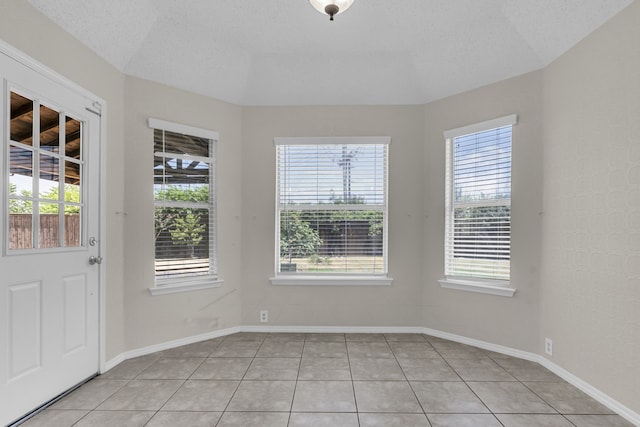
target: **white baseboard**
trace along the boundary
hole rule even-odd
[[[537,362],[580,390],[636,426],[640,426],[640,415],[608,395],[561,367],[555,364],[545,357],[540,355]]]
[[[427,328],[421,328],[423,333],[441,338],[474,346],[499,353],[535,362],[540,364],[554,373],[592,398],[635,425],[640,427],[640,415],[611,397],[541,355],[465,337]]]
[[[105,367],[105,372],[128,359],[193,343],[241,332],[290,333],[416,333],[429,335],[481,348],[487,350],[539,363],[566,381],[636,426],[640,426],[640,415],[624,405],[541,355],[445,332],[423,327],[356,327],[328,326],[279,326],[247,325],[218,330],[207,333],[170,341],[125,352],[108,361]]]
[[[106,372],[125,360],[157,352],[211,339],[229,335],[242,331],[242,327],[232,327],[192,336],[144,347],[124,352],[105,363],[105,371],[100,373]]]
[[[539,362],[539,355],[521,350],[470,338],[428,328],[419,328],[423,331],[421,333],[473,346],[514,357],[535,362]]]
[[[127,359],[129,357],[126,357],[126,353],[121,353],[115,357],[105,362],[104,370],[100,371],[100,375],[108,371]]]
[[[253,325],[249,326],[241,326],[242,332],[291,333],[419,333],[423,333],[424,328],[416,327],[356,327],[328,326],[272,326]]]

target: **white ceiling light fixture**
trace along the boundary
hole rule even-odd
[[[335,20],[333,16],[341,13],[345,11],[353,4],[354,0],[310,0],[311,5],[317,10],[322,13],[329,15],[331,21]]]

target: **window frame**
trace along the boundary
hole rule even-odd
[[[210,140],[210,155],[206,158],[184,154],[179,154],[160,152],[153,152],[154,157],[164,157],[169,155],[173,158],[179,158],[209,163],[209,203],[196,203],[200,205],[205,205],[209,212],[209,274],[187,274],[170,277],[161,277],[156,274],[155,263],[155,241],[154,245],[154,286],[149,289],[151,296],[202,289],[220,287],[223,283],[218,274],[217,229],[217,169],[216,165],[217,159],[217,146],[219,139],[219,134],[215,131],[181,124],[154,118],[148,118],[148,127],[153,130],[167,131]],[[190,207],[195,205],[188,202],[175,202],[176,206]],[[159,205],[167,205],[164,203],[153,199],[154,212]]]
[[[374,209],[383,213],[382,249],[383,253],[383,272],[378,274],[372,273],[290,272],[279,272],[280,258],[280,212],[284,211],[280,204],[280,177],[279,162],[276,149],[276,175],[275,206],[274,277],[269,278],[272,285],[368,285],[379,286],[391,285],[393,280],[388,274],[388,218],[389,206],[388,202],[389,184],[389,146],[392,138],[385,136],[373,137],[275,137],[273,141],[275,147],[281,146],[310,145],[320,146],[371,145],[385,145],[384,192],[384,200],[383,207]],[[301,210],[313,210],[319,204],[310,204],[308,209]],[[342,210],[338,208],[329,210]]]
[[[455,249],[450,246],[450,236],[453,225],[454,210],[458,207],[453,201],[454,157],[454,144],[456,138],[510,126],[512,127],[511,149],[513,149],[513,127],[519,122],[516,114],[506,116],[445,131],[444,133],[446,148],[445,179],[445,203],[444,254],[444,278],[438,281],[441,287],[479,293],[509,297],[513,296],[517,290],[511,286],[511,271],[508,280],[502,280],[471,275],[465,276],[447,274],[449,270],[448,264],[449,259],[448,254]],[[469,203],[470,206],[480,207],[491,206],[505,206],[504,202],[489,201],[485,203]],[[509,249],[510,255],[514,244],[511,239],[512,232],[510,229],[510,240]],[[513,162],[513,150],[510,162],[510,173],[512,174]],[[511,207],[513,197],[511,193],[507,205]],[[511,254],[508,261],[511,269]]]

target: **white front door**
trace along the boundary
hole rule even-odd
[[[97,373],[99,368],[99,262],[90,263],[90,256],[99,261],[99,171],[100,117],[87,109],[91,104],[91,100],[63,83],[40,73],[8,56],[0,50],[0,116],[2,134],[0,156],[1,229],[0,234],[0,425],[14,421],[69,388]]]

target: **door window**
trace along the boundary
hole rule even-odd
[[[60,109],[25,94],[12,91],[10,96],[9,123],[10,141],[8,145],[9,171],[8,188],[8,251],[20,251],[38,249],[72,248],[82,246],[83,239],[82,224],[84,202],[82,183],[82,172],[83,168],[82,147],[83,123]]]

